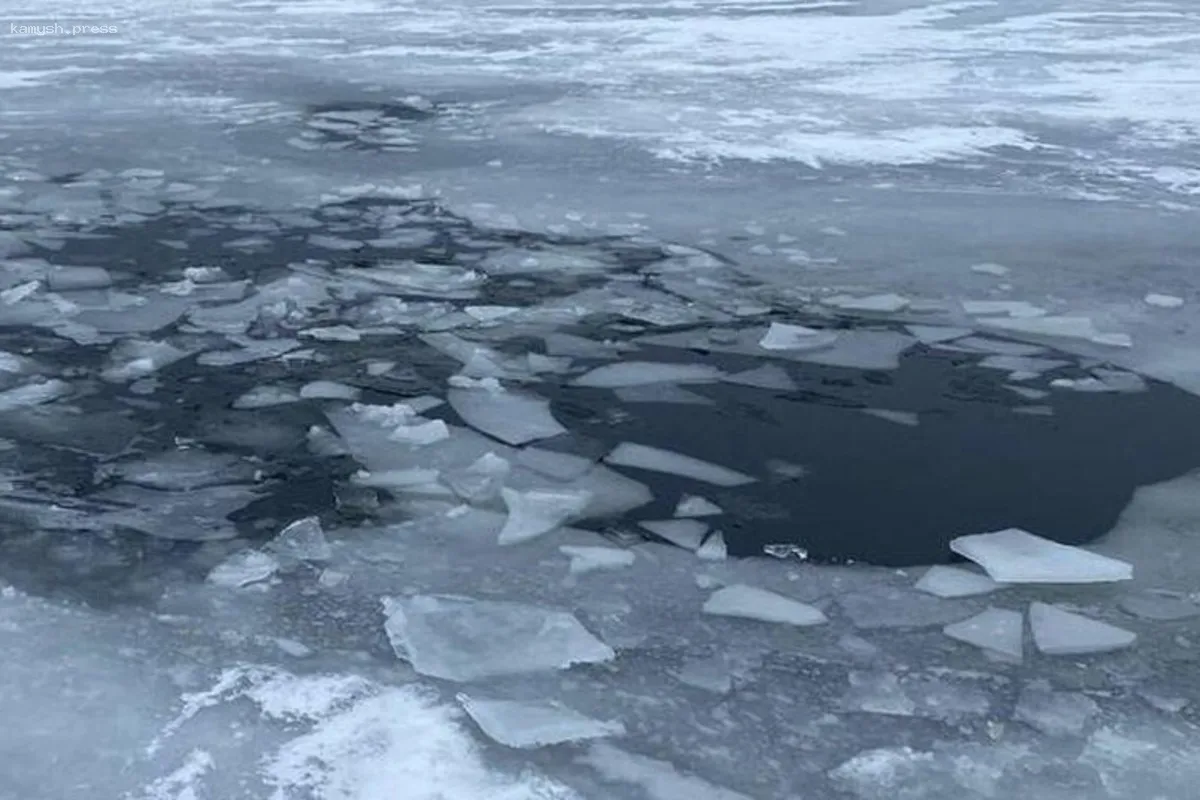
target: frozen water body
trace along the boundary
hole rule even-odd
[[[674,517],[701,517],[719,515],[724,512],[718,505],[703,497],[695,495],[683,495],[675,507]]]
[[[1020,612],[995,608],[991,608],[969,619],[948,625],[943,630],[946,636],[988,650],[1020,660],[1023,655],[1023,645],[1024,631],[1023,616]]]
[[[611,465],[632,467],[682,476],[718,486],[731,487],[752,483],[758,480],[743,473],[681,454],[662,449],[634,443],[625,442],[620,444],[604,458]]]
[[[526,749],[577,741],[625,735],[625,729],[621,722],[596,720],[559,705],[547,703],[532,703],[476,698],[460,693],[457,698],[466,712],[485,734],[497,742],[508,747]]]
[[[595,744],[580,760],[595,770],[606,780],[612,783],[637,786],[648,800],[679,800],[684,797],[690,800],[751,800],[748,796],[714,785],[698,777],[681,773],[671,763],[627,752],[607,744]]]
[[[954,552],[979,564],[995,580],[1002,583],[1090,583],[1131,580],[1133,576],[1133,565],[1079,548],[1053,542],[1019,529],[1011,529],[961,537],[951,541],[950,546]]]
[[[564,545],[559,547],[559,551],[570,558],[569,572],[574,575],[579,575],[600,570],[618,569],[630,566],[635,562],[636,556],[633,551],[618,548],[594,546]]]
[[[1137,638],[1136,634],[1106,623],[1091,619],[1045,603],[1033,602],[1029,611],[1031,627],[1035,643],[1041,652],[1048,655],[1079,655],[1110,652],[1132,646]]]
[[[519,445],[540,439],[550,438],[565,433],[566,429],[552,416],[548,401],[527,394],[505,390],[479,389],[457,389],[450,389],[447,399],[455,411],[469,425],[510,445]]]
[[[810,626],[822,624],[828,621],[826,615],[817,608],[766,590],[744,585],[732,585],[718,590],[711,595],[702,608],[705,613],[720,616],[727,616],[799,626]]]
[[[573,385],[598,388],[614,388],[640,386],[648,384],[670,383],[675,384],[700,383],[712,383],[723,377],[718,369],[705,365],[672,364],[634,361],[628,361],[595,368],[572,381]]]
[[[506,487],[500,490],[509,513],[498,538],[499,544],[515,544],[533,539],[557,528],[583,513],[593,496],[589,491],[558,488],[538,489],[522,492]]]
[[[951,598],[973,596],[992,593],[1002,586],[987,576],[956,567],[936,565],[925,572],[915,585],[916,589],[943,598]]]
[[[467,682],[497,676],[565,669],[574,665],[605,662],[615,657],[613,650],[592,635],[570,614],[519,603],[471,599],[466,597],[418,595],[385,600],[386,632],[394,650],[420,674],[452,681]]]
[[[697,520],[689,519],[677,519],[673,520],[659,520],[641,521],[639,525],[659,537],[687,550],[695,551],[699,549],[709,529],[708,525]]]

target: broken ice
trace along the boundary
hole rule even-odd
[[[829,621],[823,612],[812,606],[769,591],[745,585],[738,584],[722,588],[713,593],[703,606],[704,613],[721,616],[727,616],[799,626],[813,626]]]
[[[625,442],[620,444],[604,458],[607,463],[619,466],[635,467],[647,470],[673,474],[724,487],[733,487],[755,482],[755,478],[739,472],[705,461],[671,451],[634,443]]]
[[[979,564],[995,580],[1002,583],[1085,583],[1132,580],[1132,566],[1128,563],[1096,554],[1080,548],[1059,544],[1019,529],[1011,528],[996,532],[959,537],[949,543],[954,552]]]
[[[485,699],[459,694],[457,698],[464,709],[485,734],[497,742],[508,747],[527,749],[583,740],[625,735],[625,727],[620,722],[597,720],[560,705],[542,702],[524,702]]]
[[[498,537],[499,544],[514,544],[530,540],[555,529],[582,513],[593,496],[590,491],[559,488],[535,489],[523,492],[506,487],[500,490],[509,514]]]
[[[1023,617],[1020,612],[996,608],[990,608],[979,614],[963,621],[946,625],[943,630],[944,634],[954,639],[1019,660],[1023,658],[1023,638],[1024,634]]]
[[[1076,614],[1046,603],[1033,602],[1029,611],[1031,627],[1035,643],[1041,652],[1048,655],[1078,655],[1109,652],[1131,646],[1136,640],[1136,634],[1114,626]]]

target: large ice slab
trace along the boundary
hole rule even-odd
[[[1023,657],[1023,617],[1020,612],[1004,609],[990,608],[969,619],[947,625],[943,629],[944,634],[952,638],[977,647],[1006,655],[1019,660]]]
[[[756,478],[722,466],[664,449],[634,443],[622,442],[603,459],[612,465],[633,467],[677,475],[724,487],[733,487],[756,482]]]
[[[1099,555],[1080,548],[1057,543],[1016,528],[1011,528],[1000,531],[959,537],[950,542],[951,549],[956,553],[979,564],[997,582],[1008,583],[1087,583],[1132,580],[1132,564]]]
[[[473,389],[454,388],[449,391],[447,399],[455,411],[467,424],[510,445],[521,445],[535,440],[549,438],[565,433],[566,429],[552,415],[547,400],[522,393],[484,388]]]
[[[722,372],[714,366],[699,364],[680,364],[634,361],[628,361],[598,367],[571,381],[572,385],[584,387],[603,388],[614,388],[638,386],[662,383],[684,384],[691,383],[711,383],[720,380]]]
[[[603,721],[589,717],[557,704],[523,702],[477,698],[461,693],[456,697],[465,711],[485,734],[500,744],[513,748],[528,749],[569,742],[625,735],[625,726],[618,721]]]
[[[737,584],[722,588],[713,593],[702,607],[705,614],[734,617],[799,626],[811,626],[824,623],[829,620],[822,611],[812,606],[763,589],[741,584]]]
[[[1109,652],[1132,646],[1138,637],[1134,633],[1103,622],[1093,620],[1046,603],[1033,602],[1029,611],[1031,627],[1035,644],[1042,653],[1049,655],[1078,655]]]
[[[484,600],[448,595],[414,595],[384,600],[385,630],[396,655],[407,662],[421,675],[462,682],[507,675],[564,669],[576,664],[599,663],[614,659],[614,650],[589,633],[572,614],[520,603]]]

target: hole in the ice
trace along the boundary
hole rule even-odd
[[[770,544],[797,544],[817,561],[854,561],[896,566],[943,562],[950,558],[948,542],[957,536],[1017,526],[1064,543],[1085,544],[1109,530],[1137,487],[1173,478],[1200,464],[1200,399],[1169,385],[1149,380],[1147,390],[1135,393],[1054,391],[1042,403],[1053,408],[1050,416],[1013,412],[1026,402],[1005,387],[1006,373],[977,367],[978,357],[916,346],[903,355],[899,370],[880,372],[810,364],[786,366],[800,389],[789,393],[724,383],[687,386],[688,391],[714,400],[712,405],[644,402],[622,408],[630,413],[613,417],[614,392],[573,386],[543,387],[563,425],[613,446],[625,440],[672,450],[763,478],[754,484],[724,490],[664,474],[620,468],[653,488],[656,503],[634,511],[637,519],[668,519],[680,495],[702,493],[730,512],[711,521],[725,533],[731,555],[757,555]],[[643,347],[638,359],[671,363],[707,363],[732,373],[760,365],[760,359],[671,348]],[[799,475],[785,481],[769,464],[796,465]],[[890,419],[865,412],[880,409],[901,413]],[[1039,385],[1070,371],[1070,367],[1027,385]]]

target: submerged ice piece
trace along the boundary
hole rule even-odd
[[[919,590],[943,598],[955,598],[986,594],[999,589],[1000,585],[989,577],[951,566],[935,565],[928,570],[913,587]]]
[[[321,525],[318,517],[310,516],[295,521],[286,526],[269,545],[270,549],[281,556],[299,561],[324,561],[331,558],[332,552]]]
[[[524,394],[501,389],[479,388],[466,389],[456,388],[449,391],[447,399],[455,411],[466,423],[482,432],[511,445],[521,445],[535,440],[549,438],[565,433],[566,429],[551,415],[548,400]]]
[[[633,467],[682,476],[723,487],[733,487],[756,482],[756,478],[715,464],[671,451],[634,443],[622,442],[604,458],[605,462],[613,465]]]
[[[215,585],[230,588],[239,588],[269,579],[279,568],[279,563],[269,554],[254,550],[249,550],[232,555],[209,573],[207,580]]]
[[[514,602],[479,600],[466,597],[442,595],[416,595],[402,598],[384,598],[385,631],[397,656],[410,663],[418,673],[435,678],[464,682],[498,676],[564,669],[576,664],[607,662],[616,656],[614,651],[586,630],[572,614]]]
[[[527,749],[569,742],[625,735],[625,726],[618,721],[601,721],[556,704],[481,699],[460,694],[456,697],[465,711],[486,735],[497,742],[508,747]]]
[[[1042,653],[1049,655],[1078,655],[1109,652],[1131,646],[1136,640],[1136,634],[1106,623],[1090,619],[1046,603],[1035,602],[1030,605],[1030,622],[1035,644]]]
[[[582,375],[571,382],[574,386],[600,388],[612,388],[629,387],[663,383],[681,384],[694,383],[712,383],[722,378],[722,372],[714,366],[699,364],[678,364],[637,361],[629,361],[598,367]]]
[[[827,616],[815,607],[769,591],[745,585],[737,584],[720,589],[713,593],[703,606],[703,612],[711,615],[726,616],[801,626],[812,626],[827,622]]]
[[[949,542],[952,551],[980,565],[994,580],[1004,583],[1059,583],[1066,584],[1120,581],[1132,579],[1132,564],[1096,554],[1076,547],[1059,544],[1016,528],[1011,528],[996,532],[959,537]]]

